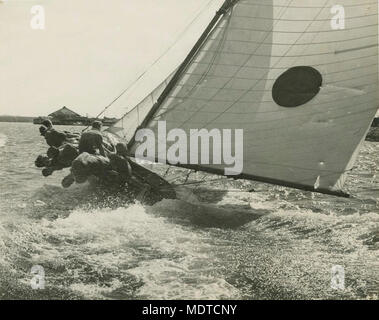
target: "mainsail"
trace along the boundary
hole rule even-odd
[[[157,134],[158,121],[166,121],[167,130],[181,128],[190,136],[190,129],[244,129],[244,147],[243,172],[238,177],[325,193],[344,195],[341,191],[345,178],[345,173],[352,168],[357,153],[378,107],[378,1],[369,0],[227,0],[219,11],[179,69],[163,84],[136,109],[122,119],[129,131],[125,134],[132,152],[139,146],[133,137],[138,127],[148,128]],[[184,167],[222,174],[225,164],[203,165],[177,164]],[[135,122],[137,109],[142,110]]]

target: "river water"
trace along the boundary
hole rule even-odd
[[[172,168],[166,175],[167,179],[177,184],[178,200],[164,200],[152,206],[144,205],[125,196],[99,190],[90,185],[74,186],[66,190],[60,188],[60,181],[67,172],[60,172],[45,179],[33,164],[37,155],[46,151],[44,140],[39,135],[37,126],[23,123],[0,123],[0,299],[255,299],[377,299],[379,290],[378,240],[379,236],[379,188],[378,167],[379,143],[365,142],[353,171],[349,174],[346,189],[353,196],[349,199],[298,191],[287,188],[246,181],[231,181],[200,173],[192,174],[189,178],[187,187],[182,185],[186,171]],[[45,274],[45,289],[35,290],[31,286],[31,268],[35,265],[43,266]],[[344,268],[344,287],[333,288],[331,270],[336,264]],[[165,174],[167,166],[155,165],[154,170]],[[190,184],[199,180],[209,181],[202,184]]]

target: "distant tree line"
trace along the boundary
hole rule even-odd
[[[19,116],[1,115],[0,116],[0,122],[33,122],[33,117]]]

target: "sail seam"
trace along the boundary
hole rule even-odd
[[[293,22],[312,22],[314,21],[319,22],[330,21],[330,19],[313,19],[315,20],[307,19],[275,19],[275,20]],[[250,18],[265,20],[273,21],[274,19],[273,18],[269,18],[254,16],[248,16],[236,15],[233,17],[238,18],[245,18],[252,19]],[[345,17],[345,20],[348,20],[362,18],[366,18],[374,16],[377,16],[377,14],[373,14],[371,15],[366,15],[350,17]]]
[[[348,69],[346,69],[339,71],[334,71],[328,72],[329,76],[331,74],[335,74],[348,72],[364,68],[370,68],[374,66],[378,65],[377,61],[376,63],[369,64],[365,65],[367,66],[360,64],[360,66]],[[259,80],[259,78],[239,77],[234,77],[234,79],[241,80]],[[227,76],[211,75],[208,74],[208,77],[218,78],[222,79],[222,78],[226,79],[228,78]],[[203,74],[199,73],[200,74],[194,73],[184,73],[187,75],[192,75],[196,76],[196,75],[200,76]],[[264,80],[276,80],[276,78],[267,78]],[[282,69],[288,69],[286,68],[279,68]],[[180,85],[184,86],[184,84],[180,84]],[[268,69],[270,68],[265,68]],[[216,88],[218,87],[213,87]]]
[[[358,37],[341,40],[327,41],[321,42],[297,43],[293,45],[295,46],[299,46],[321,44],[341,43],[342,42],[350,42],[356,40],[363,40],[374,37],[378,37],[374,34],[375,35],[370,35],[363,37]],[[227,39],[226,42],[237,42],[242,43],[257,44],[261,44],[261,42],[256,41],[252,40],[246,41],[248,40],[241,40]],[[274,45],[278,46],[282,45],[284,46],[288,45],[287,43],[271,42],[272,43],[266,45]],[[216,38],[210,38],[209,40],[215,41],[218,39]]]
[[[259,29],[243,28],[233,27],[229,29],[231,30],[250,31],[267,32],[267,30],[263,29]],[[379,25],[377,24],[371,24],[373,25],[368,25],[352,28],[350,29],[346,28],[342,31],[349,31],[361,29],[363,28],[376,27]],[[275,32],[279,33],[288,34],[299,34],[301,33],[297,31],[290,31],[278,30]],[[317,34],[322,33],[327,33],[331,31],[329,30],[320,30],[316,31],[305,31],[310,34],[315,33]],[[310,21],[308,22],[312,22],[314,21]],[[304,33],[305,32],[300,32],[302,33]]]
[[[366,58],[378,57],[377,56],[375,53],[374,55],[362,56],[357,57],[349,59],[342,60],[337,62],[326,63],[322,64],[313,64],[313,66],[317,66],[317,67],[321,66],[334,65],[338,63],[343,63],[349,61],[360,60]],[[279,70],[288,69],[288,67],[274,67],[266,68],[258,66],[244,66],[244,68],[257,69],[266,69],[264,70],[271,69],[275,69]],[[216,65],[227,66],[236,67],[240,67],[240,65],[228,64],[218,64]],[[195,61],[192,63],[201,64],[206,64],[208,63],[204,63]]]
[[[318,56],[325,55],[333,55],[345,52],[350,51],[350,49],[345,49],[347,50],[335,51],[323,52],[316,54],[312,54],[292,55],[286,55],[285,58],[304,57]],[[250,53],[238,52],[222,51],[210,50],[202,50],[202,52],[210,52],[227,54],[232,55],[236,55],[251,56],[251,54]],[[373,45],[371,46],[367,46],[360,48],[354,50],[367,49],[374,47],[378,46],[377,45]],[[278,55],[270,55],[270,57],[276,58],[280,58],[284,56]],[[254,54],[254,56],[258,57],[262,57],[261,56],[265,57],[268,55],[258,54]]]
[[[377,2],[367,2],[369,3],[364,3],[348,5],[344,4],[344,7],[358,7],[368,5],[377,5]],[[263,6],[270,7],[273,5],[264,4],[260,2],[261,3],[241,3],[241,5],[254,7],[257,6]],[[309,8],[316,9],[324,9],[325,7],[326,6],[321,7],[317,6],[308,7],[296,6],[291,6],[290,8],[309,9]],[[275,6],[279,8],[281,7],[285,7],[287,6],[277,5]]]

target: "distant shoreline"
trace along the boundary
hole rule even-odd
[[[0,123],[6,122],[7,123],[27,123],[42,124],[42,121],[46,118],[38,117],[16,116],[4,115],[0,115]],[[56,119],[52,119],[54,125],[79,126],[87,126],[91,124],[91,122],[95,120],[95,118],[85,118],[83,117],[78,119],[62,119],[64,120]],[[118,119],[110,119],[104,118],[99,120],[103,122],[103,126],[107,127],[113,125]]]
[[[34,118],[35,117],[19,116],[1,115],[0,118],[0,122],[28,122],[32,123]]]

